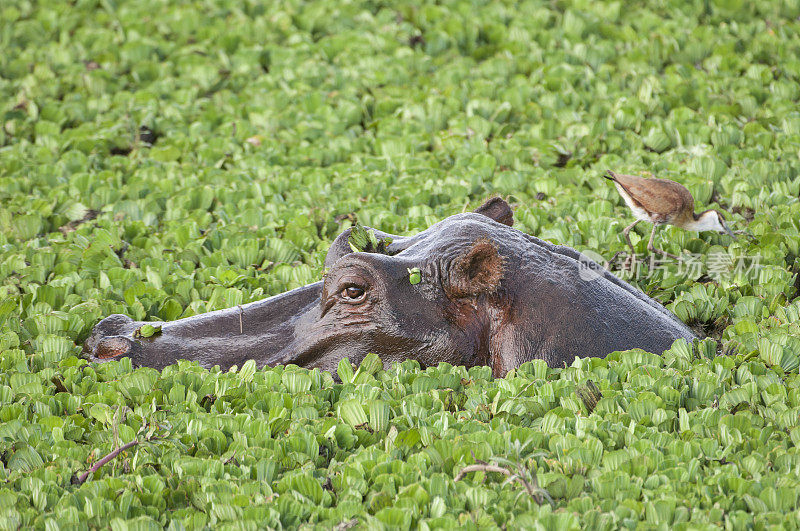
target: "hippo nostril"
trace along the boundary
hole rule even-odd
[[[130,339],[122,336],[112,336],[104,338],[99,341],[95,350],[95,357],[99,359],[110,359],[119,357],[130,353],[132,343]]]

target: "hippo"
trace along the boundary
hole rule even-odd
[[[164,323],[160,334],[145,338],[135,333],[144,323],[116,313],[98,322],[84,345],[84,355],[93,362],[129,357],[134,365],[160,369],[181,359],[198,361],[202,366],[226,369],[252,359],[261,367],[288,364],[334,372],[343,357],[357,364],[369,353],[377,353],[387,367],[396,362],[415,358],[423,367],[445,362],[469,367],[479,365],[490,366],[496,378],[525,362],[539,358],[552,367],[568,365],[577,357],[603,357],[612,352],[637,348],[660,354],[677,339],[694,340],[694,333],[663,306],[571,248],[552,244],[513,228],[513,211],[503,199],[493,197],[475,211],[453,215],[413,236],[395,236],[370,228],[381,243],[378,248],[356,253],[349,243],[352,227],[340,233],[326,254],[324,280],[256,302]]]

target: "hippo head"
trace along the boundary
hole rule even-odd
[[[490,365],[497,376],[530,359],[543,359],[553,366],[569,362],[576,356],[603,356],[612,351],[638,347],[661,352],[677,338],[692,339],[692,333],[663,307],[606,271],[586,279],[581,273],[581,255],[576,251],[544,242],[514,229],[511,208],[501,199],[492,199],[473,213],[454,215],[416,235],[403,238],[375,231],[378,237],[393,237],[383,253],[353,252],[348,243],[350,229],[341,234],[328,249],[325,280],[253,303],[163,324],[161,334],[148,338],[135,337],[142,323],[117,314],[100,321],[83,347],[86,355],[96,362],[128,356],[137,365],[161,368],[180,359],[198,360],[202,366],[231,367],[253,358],[260,366],[290,363],[333,371],[345,356],[356,363],[373,351],[386,363],[416,358],[423,366],[447,362],[458,366]],[[418,268],[418,280],[410,274]]]
[[[487,300],[499,290],[503,273],[503,261],[492,241],[484,239],[473,242],[457,242],[447,255],[435,260],[427,260],[411,249],[394,256],[361,252],[347,254],[336,261],[325,277],[320,297],[320,306],[308,314],[306,319],[295,328],[303,339],[291,346],[276,363],[296,363],[310,367],[333,368],[343,356],[357,361],[370,352],[378,353],[385,363],[413,358],[425,365],[447,362],[459,365],[485,364],[488,338]],[[413,284],[410,270],[419,268],[420,282]]]

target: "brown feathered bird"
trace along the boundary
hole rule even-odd
[[[641,221],[648,221],[654,224],[647,248],[651,252],[656,252],[675,259],[680,257],[654,247],[653,243],[656,230],[660,225],[670,224],[687,230],[702,231],[712,230],[726,233],[735,238],[734,234],[725,222],[725,218],[719,211],[712,209],[706,210],[698,214],[694,212],[694,200],[688,189],[679,183],[667,179],[649,178],[615,173],[609,170],[604,176],[613,182],[627,205],[633,212],[637,219],[623,230],[623,234],[632,252],[632,258],[635,251],[629,237],[629,232]]]

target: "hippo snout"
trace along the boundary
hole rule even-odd
[[[107,361],[131,355],[134,344],[132,336],[136,324],[134,320],[127,316],[120,314],[113,314],[100,321],[94,328],[84,344],[83,355],[92,361]]]

